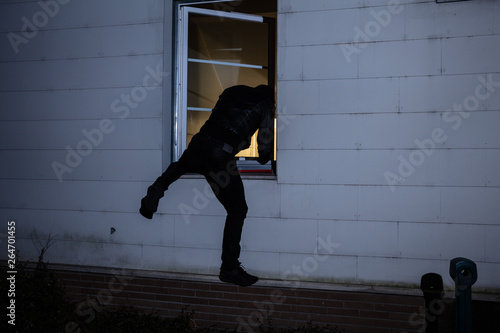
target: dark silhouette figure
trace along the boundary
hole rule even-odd
[[[185,173],[198,173],[204,176],[227,213],[224,230],[222,249],[222,263],[219,277],[221,281],[232,283],[243,286],[248,286],[257,282],[258,278],[247,273],[242,267],[239,261],[242,228],[248,209],[245,198],[244,187],[236,163],[235,155],[242,150],[249,147],[252,135],[259,129],[257,137],[258,149],[258,162],[264,164],[273,158],[274,122],[274,113],[275,109],[274,92],[269,86],[263,85],[253,88],[246,86],[241,85],[228,88],[221,94],[209,118],[196,135],[192,139],[188,147],[177,162],[171,163],[167,169],[147,190],[147,194],[141,201],[140,213],[149,220],[157,210],[159,201],[164,195],[169,186]]]

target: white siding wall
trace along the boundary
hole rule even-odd
[[[121,225],[144,227],[136,216],[137,206],[143,191],[143,179],[151,179],[162,171],[163,128],[163,82],[169,82],[171,77],[153,76],[161,74],[164,57],[164,0],[132,1],[114,0],[106,1],[59,0],[55,1],[3,1],[0,5],[0,155],[1,221],[15,220],[17,224],[17,245],[22,259],[37,258],[31,237],[57,236],[57,242],[48,254],[49,261],[90,265],[135,266],[142,261],[142,244],[157,241],[144,235],[132,241],[132,233],[125,239],[115,239],[109,234],[112,226],[121,231]],[[57,175],[52,166],[55,161],[68,168]],[[78,158],[75,152],[68,158],[68,147],[74,151],[81,150]]]
[[[246,196],[250,208],[242,239],[242,260],[246,267],[262,277],[357,283],[418,284],[423,273],[439,272],[449,286],[448,264],[453,257],[466,256],[478,263],[478,288],[499,288],[500,264],[500,175],[500,85],[493,83],[491,95],[477,102],[469,113],[450,112],[456,104],[473,103],[480,77],[500,82],[500,2],[479,0],[442,4],[431,1],[392,0],[278,0],[278,180],[245,179]],[[219,269],[224,211],[200,178],[184,178],[173,184],[162,200],[156,218],[147,222],[136,211],[149,183],[161,173],[167,159],[170,115],[170,89],[152,89],[123,120],[112,108],[112,102],[142,85],[148,67],[153,69],[170,53],[171,35],[164,35],[172,16],[163,14],[170,1],[72,1],[65,5],[16,55],[7,38],[8,31],[20,32],[23,16],[30,18],[41,9],[36,2],[11,2],[0,4],[0,92],[1,220],[15,219],[18,224],[18,244],[22,256],[35,257],[36,251],[30,238],[35,228],[38,236],[57,235],[57,241],[47,255],[52,262],[215,274]],[[112,130],[60,183],[51,166],[52,161],[66,162],[67,146],[74,148],[86,138],[82,132],[98,128],[102,119],[111,119]],[[418,162],[413,170],[399,169],[402,159]],[[445,136],[446,140],[421,148],[416,144]],[[386,173],[400,174],[399,182],[387,184]],[[369,34],[355,42],[357,28]],[[356,48],[348,58],[343,51]],[[389,9],[388,2],[400,5]]]
[[[500,67],[499,2],[473,1],[438,4],[433,1],[390,1],[386,0],[334,1],[282,0],[280,4],[279,27],[279,119],[283,129],[279,134],[278,159],[281,207],[281,216],[295,222],[290,229],[298,243],[311,230],[337,244],[334,255],[309,274],[317,278],[418,284],[422,275],[428,272],[441,273],[447,285],[453,285],[448,273],[449,260],[461,255],[477,262],[479,273],[478,286],[499,288],[500,256],[498,242],[500,238],[500,192],[498,171],[500,167]],[[299,254],[282,252],[282,263],[301,263]],[[493,90],[486,99],[487,91],[477,78],[490,76]],[[388,183],[386,177],[388,171],[401,177]],[[401,159],[414,162],[409,168],[400,167]],[[455,105],[463,105],[463,115],[456,110]]]

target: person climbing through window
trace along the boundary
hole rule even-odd
[[[246,272],[239,261],[241,248],[240,243],[243,225],[248,209],[245,197],[244,186],[236,162],[235,155],[250,146],[252,136],[257,130],[258,160],[259,164],[265,164],[273,158],[274,146],[274,119],[275,107],[274,92],[272,88],[266,85],[260,85],[254,88],[242,85],[226,88],[222,93],[213,109],[209,118],[193,138],[179,160],[170,164],[166,170],[147,190],[147,194],[141,201],[140,214],[151,220],[156,211],[160,200],[170,185],[186,173],[197,173],[203,175],[211,187],[216,197],[225,209],[227,214],[223,234],[221,265],[219,277],[221,281],[243,286],[248,286],[257,282],[259,278]]]

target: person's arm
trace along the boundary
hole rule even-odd
[[[257,134],[258,154],[259,154],[258,161],[261,164],[265,164],[273,158],[274,146],[274,113],[275,109],[274,104],[273,106],[269,106],[264,110],[259,129],[258,136]]]

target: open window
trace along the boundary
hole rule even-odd
[[[208,118],[222,91],[230,86],[241,85],[255,86],[265,84],[275,87],[276,70],[275,11],[270,13],[269,4],[276,1],[247,1],[218,1],[178,2],[177,7],[177,21],[176,89],[174,128],[174,159],[178,159],[189,143],[193,135],[197,133]],[[271,162],[263,166],[256,161],[258,157],[256,135],[253,136],[251,146],[237,155],[239,169],[243,172],[271,172]]]

